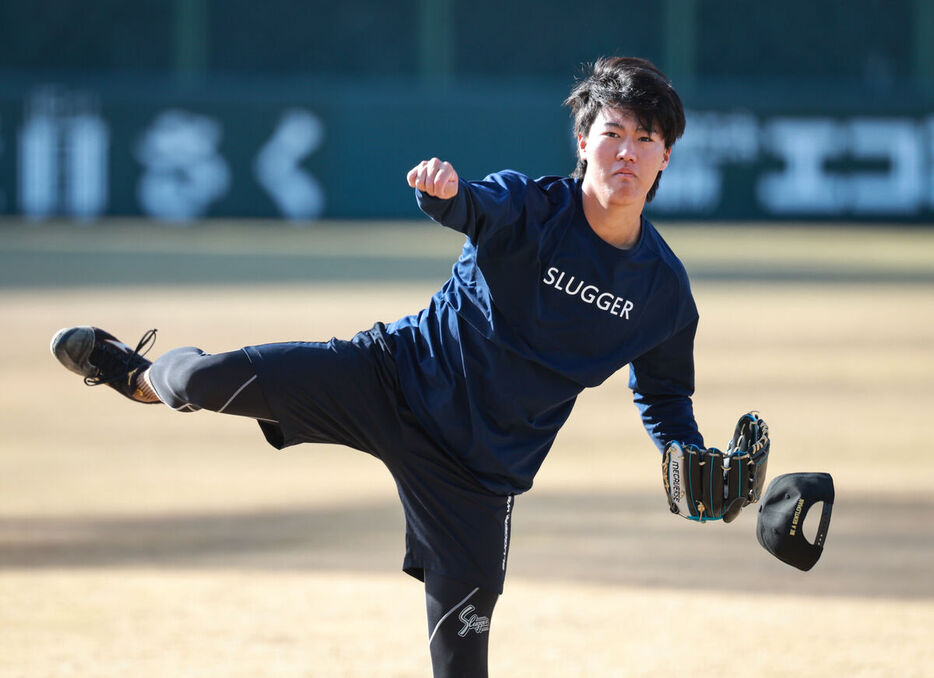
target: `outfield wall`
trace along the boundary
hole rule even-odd
[[[107,83],[29,85],[0,91],[0,214],[23,215],[39,220],[60,215],[86,221],[113,215],[141,215],[181,223],[204,217],[280,217],[302,222],[323,218],[409,218],[417,216],[404,174],[418,160],[435,155],[451,160],[465,178],[479,178],[491,171],[510,167],[534,176],[568,173],[575,162],[569,115],[560,105],[567,83],[542,83],[513,86],[482,83],[437,88],[406,81],[299,80],[274,83],[236,82],[199,90]],[[744,107],[718,105],[717,101],[743,101],[741,93],[719,98],[709,93],[688,97],[688,131],[676,148],[652,211],[657,217],[695,219],[870,219],[934,221],[934,113],[893,101],[849,106],[838,96],[835,105],[802,107],[756,95]]]

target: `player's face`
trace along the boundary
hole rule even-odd
[[[649,130],[644,128],[633,113],[625,109],[603,108],[598,114],[586,136],[582,135],[578,138],[579,153],[587,162],[583,183],[585,192],[597,198],[604,207],[644,204],[645,199],[659,172],[667,167],[671,154],[658,130]]]

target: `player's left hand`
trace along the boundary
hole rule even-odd
[[[421,162],[407,173],[407,181],[410,187],[415,188],[433,197],[441,199],[451,199],[457,194],[459,186],[457,173],[451,163],[435,158]]]
[[[664,450],[662,467],[664,485],[671,511],[686,518],[702,522],[721,519],[730,523],[744,507],[759,500],[764,485],[770,445],[768,426],[754,411],[740,417],[725,453],[716,448],[702,449],[694,445],[684,445],[675,441],[669,443]]]

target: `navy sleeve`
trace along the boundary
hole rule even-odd
[[[468,182],[460,179],[458,194],[447,200],[435,198],[416,189],[416,197],[420,209],[433,220],[449,228],[462,232],[476,244],[503,226],[515,223],[521,216],[530,179],[512,170],[490,175],[480,182]]]
[[[675,440],[687,444],[695,444],[703,447],[703,441],[695,421],[691,397],[694,391],[693,345],[697,324],[697,318],[664,342],[638,358],[631,363],[629,385],[634,394],[634,401],[640,412],[644,427],[661,451],[669,441]]]

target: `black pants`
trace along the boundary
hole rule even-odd
[[[195,347],[182,347],[168,352],[155,361],[149,371],[149,378],[160,400],[173,409],[182,412],[191,412],[203,409],[249,417],[260,420],[270,420],[272,416],[249,359],[242,351],[214,354],[207,354]]]
[[[153,363],[149,376],[155,390],[165,404],[180,412],[193,412],[201,409],[253,418],[262,421],[275,421],[250,361],[243,351],[215,354],[207,354],[197,348],[185,347],[168,352]],[[487,678],[488,644],[491,618],[499,594],[425,569],[424,574],[429,634],[429,646],[434,678]]]

